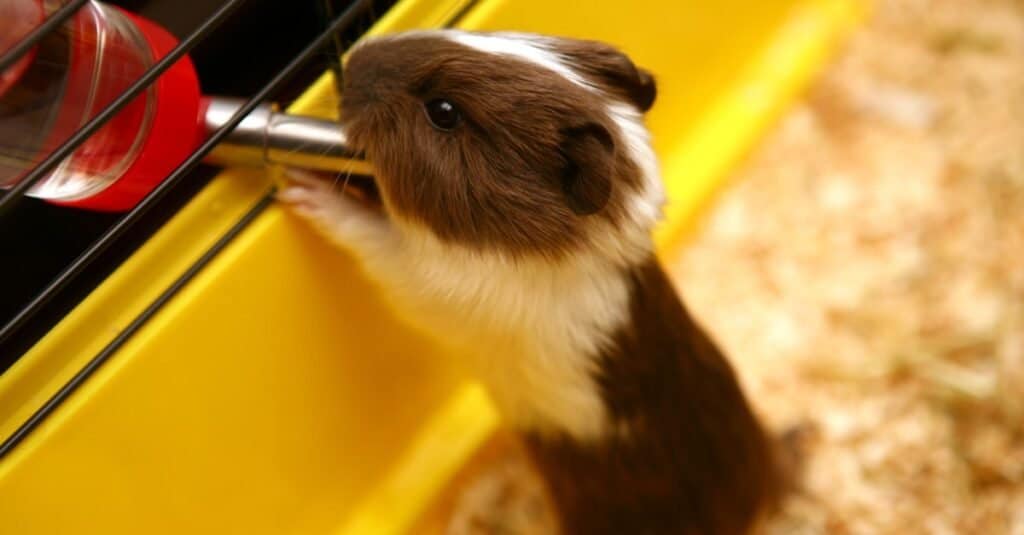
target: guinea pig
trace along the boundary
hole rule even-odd
[[[659,168],[643,119],[657,97],[654,77],[617,49],[601,42],[516,33],[479,33],[445,30],[411,32],[364,40],[351,51],[344,68],[340,121],[354,149],[364,152],[375,168],[374,183],[336,188],[330,181],[295,170],[279,198],[359,261],[401,318],[461,355],[484,384],[506,422],[520,434],[550,489],[564,534],[674,534],[729,535],[747,532],[782,489],[785,477],[773,441],[756,419],[727,360],[685,309],[656,257],[650,231],[660,218],[664,197]]]

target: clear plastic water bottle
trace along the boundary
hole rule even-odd
[[[8,188],[18,183],[31,169],[116,98],[162,56],[176,45],[176,39],[153,23],[112,6],[90,0],[58,30],[51,32],[11,68],[0,74],[0,188]],[[59,203],[103,210],[123,210],[131,207],[177,166],[202,139],[203,129],[199,116],[199,86],[191,63],[186,57],[166,72],[154,85],[133,100],[27,194]],[[49,0],[0,0],[0,51],[8,50],[64,2]]]

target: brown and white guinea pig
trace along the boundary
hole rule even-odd
[[[653,78],[615,48],[598,42],[513,33],[473,33],[447,30],[412,32],[363,41],[352,51],[345,65],[341,117],[352,144],[374,163],[378,202],[366,187],[337,190],[332,182],[296,172],[279,197],[336,243],[356,256],[402,317],[467,358],[508,423],[521,433],[554,498],[564,532],[571,534],[672,534],[731,535],[745,532],[783,485],[773,445],[753,414],[726,359],[685,310],[655,256],[650,232],[660,216],[664,196],[658,166],[642,119],[657,95]]]

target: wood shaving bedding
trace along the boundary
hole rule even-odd
[[[820,432],[809,450],[805,493],[791,498],[764,531],[771,533],[1024,534],[1024,2],[1009,0],[891,0],[877,3],[873,17],[801,104],[795,107],[741,168],[672,272],[689,305],[730,355],[760,413],[776,429],[802,420],[816,423]]]

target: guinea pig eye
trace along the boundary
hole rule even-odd
[[[439,98],[430,101],[425,104],[425,109],[429,120],[434,127],[440,130],[448,131],[456,127],[459,123],[461,119],[461,114],[454,104],[447,100]]]

